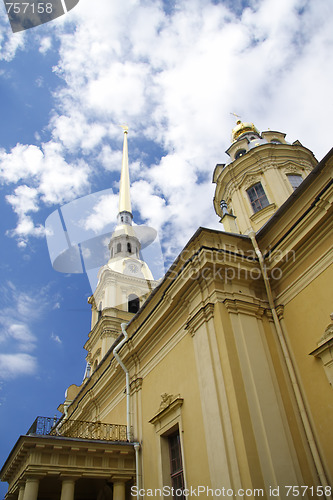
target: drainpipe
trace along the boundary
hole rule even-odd
[[[129,372],[119,356],[117,352],[124,344],[128,340],[128,335],[125,328],[127,325],[127,323],[121,323],[121,329],[124,336],[123,340],[113,349],[113,354],[115,358],[125,373],[126,379],[126,403],[127,425],[127,440],[131,442],[131,436],[130,413],[130,391]]]
[[[288,372],[292,385],[297,404],[303,424],[304,428],[311,452],[321,485],[326,492],[325,487],[330,487],[327,481],[325,472],[321,460],[309,419],[304,403],[300,389],[284,335],[275,307],[274,301],[262,253],[259,248],[256,238],[256,233],[252,230],[249,234],[256,254],[258,258],[265,286],[269,304],[272,314],[277,334],[284,357]],[[332,496],[324,493],[326,498],[332,500]]]
[[[139,480],[140,479],[139,474],[139,460],[140,444],[138,443],[134,443],[135,456],[136,466],[136,477],[137,495],[137,500],[140,500],[140,495],[139,491],[140,487]]]

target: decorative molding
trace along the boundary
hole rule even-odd
[[[245,189],[247,189],[253,185],[261,181],[261,178],[258,174],[261,172],[257,172],[259,173],[256,175],[248,176],[246,176],[242,184]]]
[[[289,165],[286,167],[284,167],[284,172],[286,175],[295,173],[300,175],[300,172],[304,169],[293,165]]]
[[[227,299],[229,298],[223,300],[223,303],[227,309],[229,313],[240,314],[244,314],[256,317],[256,318],[261,319],[265,313],[267,308],[262,306],[261,304],[251,302],[247,302],[242,300],[236,299]]]
[[[53,477],[75,477],[79,478],[96,477],[107,480],[111,477],[117,476],[126,479],[135,479],[135,453],[132,443],[122,442],[122,443],[99,441],[87,439],[52,436],[21,436],[15,446],[15,452],[9,458],[2,470],[3,480],[9,483],[8,495],[15,494],[17,499],[19,489],[28,478],[43,479],[46,486],[48,480]],[[64,456],[71,457],[71,463],[63,463]],[[52,481],[49,489],[52,491]],[[29,460],[25,459],[29,453]],[[50,462],[49,458],[50,454],[52,458]],[[43,448],[39,448],[42,443]]]
[[[323,335],[320,339],[318,343],[318,347],[313,351],[309,354],[317,357],[315,358],[320,358],[323,364],[326,375],[331,386],[333,387],[333,313],[330,314],[331,322],[327,327]]]
[[[175,396],[167,394],[166,392],[161,395],[162,400],[159,408],[157,412],[153,418],[149,420],[149,424],[150,423],[154,425],[169,416],[173,412],[178,409],[182,406],[184,400],[180,396],[179,394]]]
[[[275,307],[275,309],[277,313],[279,321],[280,320],[284,319],[284,307],[286,307],[282,304],[280,304]]]
[[[331,324],[328,325],[323,335],[320,339],[318,343],[318,346],[324,343],[328,340],[333,337],[333,314],[332,312],[330,316],[331,320]]]
[[[98,348],[95,353],[94,353],[92,358],[92,362],[94,362],[96,359],[101,353],[101,348]]]
[[[189,318],[185,325],[185,330],[189,330],[189,331],[192,337],[204,322],[208,322],[214,315],[214,304],[212,303],[208,303],[197,311],[192,318]]]
[[[136,377],[135,379],[134,377],[130,384],[130,386],[131,394],[135,394],[134,393],[139,391],[142,389],[143,379],[142,377]]]
[[[270,203],[270,204],[260,210],[256,212],[250,216],[250,220],[256,223],[259,223],[261,219],[263,219],[269,217],[275,212],[276,208],[277,208],[275,203]]]

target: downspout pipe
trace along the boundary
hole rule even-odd
[[[283,331],[277,314],[264,260],[263,255],[258,245],[255,232],[251,231],[249,234],[256,254],[258,258],[261,271],[263,278],[268,300],[277,334],[283,354],[287,368],[302,421],[313,459],[321,485],[326,492],[325,488],[330,486],[328,483],[317,446],[303,399],[297,379],[296,374],[289,352]],[[332,500],[332,496],[324,493],[327,500]]]
[[[140,449],[140,445],[137,441],[136,443],[134,443],[135,456],[136,466],[136,477],[137,495],[137,500],[140,500],[141,497],[139,492],[140,488],[140,482],[139,467],[139,463],[140,455],[139,457]]]
[[[127,323],[122,323],[121,326],[122,333],[124,337],[116,346],[113,350],[113,354],[115,358],[125,373],[126,381],[126,410],[127,432],[127,439],[130,443],[131,439],[131,435],[130,402],[130,387],[129,372],[127,368],[121,359],[118,353],[120,349],[128,339],[128,335],[126,329]]]

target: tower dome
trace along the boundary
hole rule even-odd
[[[215,211],[221,218],[225,231],[246,234],[251,231],[258,231],[283,204],[311,171],[318,162],[311,151],[305,148],[298,140],[291,144],[286,141],[284,133],[271,130],[260,132],[252,122],[243,122],[239,119],[232,131],[232,143],[226,151],[231,161],[227,164],[217,164],[214,172],[213,181],[216,185],[214,200]]]
[[[258,130],[253,123],[247,122],[243,122],[239,119],[236,124],[232,131],[232,140],[233,142],[240,138],[243,134],[249,133],[253,133],[257,135],[257,136],[261,136]]]

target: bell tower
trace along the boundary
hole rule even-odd
[[[317,161],[312,152],[297,141],[291,144],[286,141],[284,133],[270,130],[260,133],[253,123],[238,121],[232,132],[232,143],[226,152],[231,160],[229,164],[216,164],[213,176],[213,181],[216,185],[214,200],[214,206],[216,213],[220,216],[226,232],[246,234],[252,231],[258,231],[282,204],[287,200],[316,165]]]
[[[133,217],[131,205],[127,135],[128,137],[128,128],[124,127],[123,151],[119,195],[119,206],[117,220],[117,225],[114,230],[108,245],[109,253],[109,261],[99,269],[97,286],[94,293],[88,300],[92,309],[91,330],[89,338],[84,347],[88,351],[87,358],[87,368],[85,377],[94,372],[98,365],[121,331],[121,323],[129,321],[137,311],[157,284],[147,264],[142,258],[141,249],[153,242],[156,236],[156,230],[146,226],[133,226]]]

